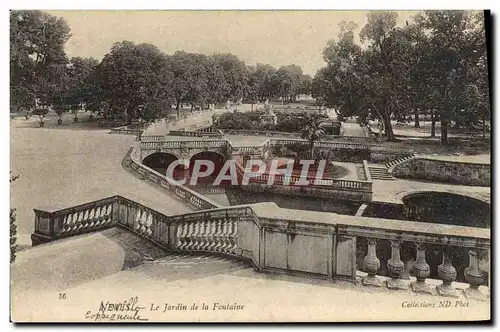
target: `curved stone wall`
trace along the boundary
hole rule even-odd
[[[487,164],[460,162],[441,160],[429,158],[420,158],[416,157],[396,165],[388,171],[395,177],[425,180],[437,182],[477,186],[484,186],[489,187],[491,182],[491,165]]]

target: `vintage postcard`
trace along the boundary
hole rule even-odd
[[[13,323],[54,322],[116,323],[183,322],[371,322],[490,321],[491,184],[490,13],[486,11],[431,10],[427,11],[292,11],[74,10],[70,11],[10,10],[10,318]]]

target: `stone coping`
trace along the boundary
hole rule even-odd
[[[251,206],[256,216],[260,218],[275,219],[294,222],[314,223],[328,225],[340,225],[351,226],[370,229],[377,229],[386,230],[390,232],[432,234],[434,236],[470,237],[489,241],[490,237],[490,229],[452,225],[441,224],[389,219],[343,215],[334,213],[280,208],[276,203],[268,203],[268,205]],[[405,234],[401,234],[402,238]]]
[[[467,160],[467,158],[467,156],[464,156],[466,159],[462,160],[455,160],[461,157],[463,157],[461,156],[444,156],[422,155],[418,155],[414,157],[417,159],[421,159],[437,161],[452,163],[463,164],[484,165],[491,166],[491,159],[486,162],[480,162]]]

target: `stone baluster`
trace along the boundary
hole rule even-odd
[[[78,228],[78,216],[79,216],[78,212],[74,212],[72,213],[71,214],[71,220],[70,227],[71,225],[70,232],[73,232],[77,230]]]
[[[231,237],[230,239],[231,233],[231,219],[229,218],[224,218],[224,244],[223,251],[229,253],[231,248]]]
[[[146,234],[147,232],[147,220],[148,214],[146,210],[141,210],[141,216],[140,221],[139,221],[141,226],[140,229],[141,234]]]
[[[89,228],[90,224],[89,223],[89,210],[85,210],[83,218],[83,221],[82,228],[87,229],[85,228]]]
[[[391,249],[391,258],[387,262],[387,266],[390,278],[386,282],[388,289],[394,289],[405,290],[408,288],[401,278],[404,271],[404,264],[400,257],[400,253],[401,241],[396,241],[392,240],[390,241]]]
[[[446,246],[443,251],[443,257],[442,264],[438,266],[438,275],[441,280],[443,280],[442,284],[438,285],[436,288],[440,296],[454,297],[458,297],[459,295],[456,289],[452,287],[452,282],[456,279],[457,275],[456,269],[453,267],[450,255],[450,247]]]
[[[216,220],[210,220],[209,223],[209,227],[210,229],[208,237],[207,237],[209,241],[209,245],[207,249],[209,251],[214,251],[215,246],[217,245],[217,241],[215,237],[216,235]]]
[[[220,246],[218,251],[223,252],[225,252],[227,245],[226,241],[227,231],[227,225],[226,218],[222,218],[220,221],[220,225],[221,225],[220,229],[220,233],[219,238]]]
[[[151,212],[150,211],[147,215],[146,223],[145,224],[146,230],[145,232],[147,236],[151,236],[153,233],[152,229],[153,223],[153,216]]]
[[[136,215],[134,225],[135,226],[134,229],[140,233],[141,232],[141,228],[142,224],[141,223],[142,211],[140,209],[136,209]]]
[[[469,250],[469,266],[465,269],[464,274],[466,281],[471,285],[464,290],[465,297],[484,301],[488,297],[479,290],[479,286],[484,282],[484,272],[479,269],[479,264],[476,250],[472,249],[473,250]]]
[[[99,226],[100,225],[102,221],[101,212],[101,207],[97,207],[95,211],[94,219],[94,224],[95,226]]]
[[[205,243],[204,250],[209,252],[213,244],[212,237],[212,224],[210,220],[205,220]]]
[[[238,221],[237,219],[233,219],[230,221],[231,229],[230,237],[231,245],[231,252],[235,252],[237,248],[237,239],[236,241],[237,231]]]
[[[216,229],[214,237],[214,239],[216,243],[215,247],[213,248],[215,252],[219,252],[222,246],[222,222],[220,219],[216,219],[218,220],[215,220]]]
[[[377,240],[372,238],[367,238],[368,243],[368,247],[367,254],[364,258],[364,266],[365,272],[367,272],[366,276],[362,278],[363,285],[367,286],[371,286],[380,287],[382,284],[376,275],[380,267],[380,260],[377,258],[376,251]]]
[[[186,243],[185,239],[186,229],[186,224],[184,223],[179,223],[178,227],[177,228],[177,249],[181,250],[185,250],[184,249]]]
[[[187,233],[186,235],[187,245],[185,249],[191,251],[189,250],[193,250],[194,243],[194,239],[193,235],[195,230],[194,229],[194,224],[193,222],[189,222],[188,224],[187,222]]]
[[[192,222],[193,228],[193,232],[191,237],[192,241],[191,251],[192,250],[199,250],[200,243],[199,238],[200,240],[199,234],[200,236],[200,226],[198,222]]]
[[[96,209],[94,208],[92,209],[91,210],[89,214],[89,223],[90,227],[95,227],[95,221],[96,223],[95,215],[95,211]]]
[[[106,215],[105,217],[106,223],[111,223],[112,221],[112,204],[111,204],[107,206],[106,211]]]
[[[412,271],[416,277],[416,281],[411,283],[411,287],[414,292],[419,293],[427,293],[432,294],[430,286],[425,282],[426,278],[430,276],[430,268],[426,261],[425,250],[426,252],[425,246],[421,243],[417,243],[416,246],[417,253],[416,256],[416,260],[413,266]]]
[[[80,230],[81,229],[83,225],[82,226],[83,222],[83,212],[79,212],[78,215],[78,216],[77,220],[75,224],[76,226],[76,230]]]
[[[191,224],[187,222],[184,222],[183,225],[183,245],[182,249],[185,250],[189,250],[190,245],[191,241],[189,237],[190,235],[190,228]]]
[[[69,224],[71,220],[71,214],[69,214],[64,217],[61,230],[61,233],[68,232],[69,230]]]
[[[200,230],[199,237],[200,242],[198,250],[204,251],[206,250],[207,242],[206,238],[208,229],[207,228],[207,223],[205,219],[203,219],[203,220],[199,222],[200,226]]]

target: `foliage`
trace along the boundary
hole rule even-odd
[[[128,41],[116,42],[100,62],[91,58],[74,57],[68,60],[64,50],[64,44],[70,37],[70,30],[64,20],[40,11],[11,11],[11,110],[16,111],[52,107],[60,117],[66,111],[83,109],[112,118],[126,117],[129,124],[134,120],[150,122],[163,116],[163,111],[174,103],[179,114],[181,104],[190,104],[192,108],[229,101],[238,102],[244,99],[257,102],[270,98],[282,98],[284,102],[294,100],[299,93],[309,93],[311,86],[311,77],[302,73],[302,69],[294,64],[282,67],[278,70],[268,65],[247,66],[235,55],[228,53],[208,55],[179,51],[167,56],[152,44],[136,44]]]
[[[325,135],[324,131],[321,127],[321,123],[325,119],[318,114],[307,114],[303,119],[304,126],[303,126],[301,138],[308,140],[310,149],[311,157],[312,159],[314,156],[314,142],[318,141]]]
[[[60,77],[64,70],[67,60],[64,48],[65,42],[70,38],[70,30],[66,22],[62,19],[40,11],[24,10],[20,11],[14,10],[10,12],[10,70],[11,106],[15,109],[22,109],[31,110],[36,108],[40,105],[50,105],[53,96],[62,84]]]
[[[219,116],[214,124],[216,128],[222,128],[240,130],[249,130],[256,127],[252,123],[250,116],[246,113],[224,113]]]
[[[358,35],[365,47],[358,46],[355,41],[356,24],[342,21],[338,38],[328,43],[323,54],[327,65],[319,70],[312,81],[313,96],[317,99],[318,104],[333,108],[342,117],[355,115],[362,124],[368,118],[377,118],[383,123],[385,135],[389,141],[394,139],[391,120],[402,121],[411,114],[416,115],[420,112],[435,114],[433,123],[438,118],[441,122],[442,133],[441,138],[443,143],[447,144],[447,127],[452,121],[457,125],[470,125],[482,119],[483,125],[490,117],[490,110],[483,15],[466,11],[426,11],[415,16],[401,28],[397,26],[397,13],[388,11],[376,11],[368,14],[366,23]]]
[[[112,115],[126,114],[128,125],[134,119],[141,119],[145,121],[151,121],[158,118],[164,105],[164,100],[169,97],[163,86],[172,79],[171,73],[166,70],[166,57],[156,46],[149,44],[136,44],[126,41],[113,44],[110,52],[105,55],[98,68],[100,84],[102,88],[101,102],[105,102],[108,106],[107,111]]]
[[[10,263],[14,262],[16,257],[17,241],[17,231],[16,218],[16,214],[15,209],[11,208],[10,211]],[[18,179],[20,175],[12,176],[12,172],[10,175],[10,180],[9,182],[11,183]]]

